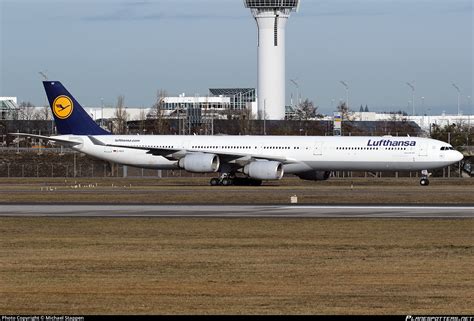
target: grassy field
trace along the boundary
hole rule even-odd
[[[474,220],[399,220],[253,219],[91,219],[57,218],[0,218],[0,314],[293,314],[474,314],[473,243]]]
[[[417,179],[381,179],[377,178],[337,179],[321,182],[307,182],[296,179],[287,179],[277,182],[270,182],[261,187],[208,187],[208,178],[133,179],[43,179],[0,179],[0,203],[87,203],[132,204],[289,204],[291,196],[297,195],[300,203],[307,204],[342,204],[353,203],[376,204],[398,203],[421,204],[474,204],[474,179],[432,179],[430,187],[420,187]]]

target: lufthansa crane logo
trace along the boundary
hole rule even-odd
[[[59,96],[54,100],[53,107],[53,111],[56,117],[60,119],[66,119],[72,114],[73,108],[73,103],[72,101],[69,97],[65,96]]]

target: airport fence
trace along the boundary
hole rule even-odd
[[[168,178],[191,177],[215,177],[219,174],[203,174],[189,173],[182,170],[157,170],[143,169],[126,166],[111,165],[107,163],[99,164],[76,164],[66,163],[44,164],[27,164],[8,163],[4,164],[0,164],[0,177],[7,178],[110,178]],[[375,179],[380,178],[416,178],[420,176],[420,172],[366,172],[344,171],[336,171],[331,174],[332,178],[348,179],[351,178],[371,178]],[[453,166],[450,168],[445,168],[438,170],[433,173],[433,177],[451,178],[470,177],[470,175],[465,175],[465,170],[461,167]],[[294,175],[286,175],[291,178]]]
[[[5,164],[0,164],[0,177],[9,178],[98,178],[112,177],[121,178],[131,177],[136,178],[156,178],[179,177],[207,177],[204,175],[189,173],[179,170],[157,170],[143,169],[124,166],[111,165],[106,163],[100,164],[76,164],[66,163],[44,164],[27,164],[7,163]]]

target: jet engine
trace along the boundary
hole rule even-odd
[[[245,174],[254,179],[263,180],[279,180],[283,177],[284,173],[283,165],[281,163],[273,161],[255,161],[245,166],[243,170]]]
[[[310,171],[302,173],[301,173],[297,175],[300,179],[304,180],[315,181],[324,181],[329,179],[331,172],[329,171]]]
[[[194,153],[192,154],[188,154],[183,158],[179,162],[179,166],[187,171],[197,173],[205,173],[218,172],[220,165],[220,160],[218,155],[202,153]]]

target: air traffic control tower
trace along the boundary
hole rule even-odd
[[[285,58],[285,29],[287,21],[292,11],[297,11],[300,0],[244,0],[245,6],[251,9],[253,15],[257,23],[258,29],[258,110],[260,119],[280,120],[285,118],[286,89]]]

